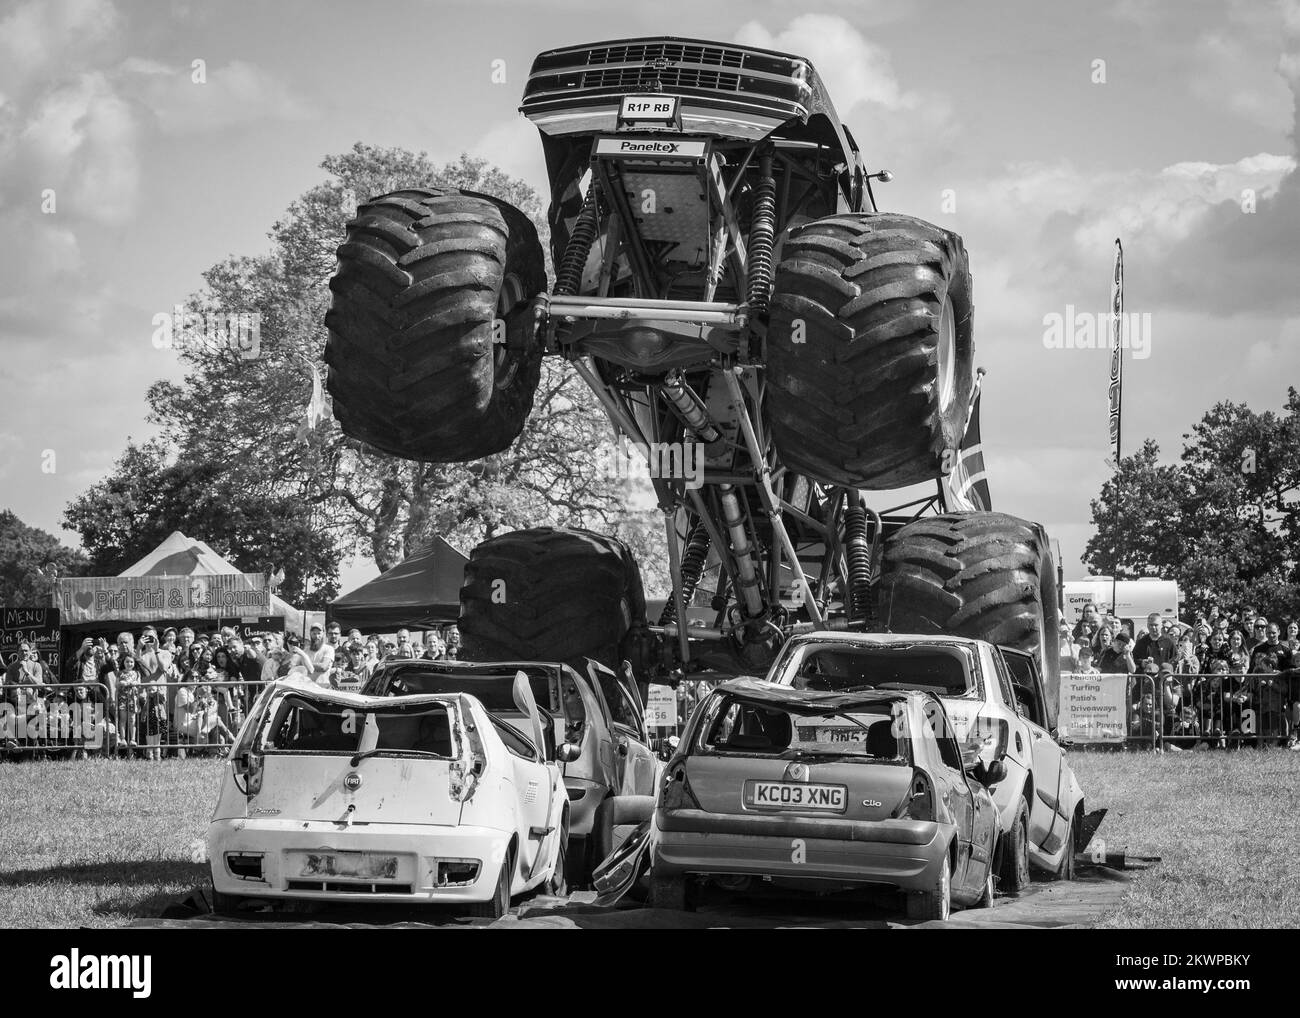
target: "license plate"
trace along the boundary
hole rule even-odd
[[[627,122],[641,122],[672,123],[676,120],[678,97],[649,95],[631,95],[623,97],[620,112],[620,120]]]
[[[744,789],[744,804],[747,808],[785,810],[840,812],[845,810],[847,797],[846,786],[785,782],[773,782],[752,780],[746,782]]]
[[[820,743],[861,743],[865,742],[866,731],[855,726],[845,726],[843,727],[817,727],[816,732],[816,741]]]
[[[339,877],[393,879],[398,875],[398,856],[363,852],[307,852],[302,855],[301,875],[305,877]]]

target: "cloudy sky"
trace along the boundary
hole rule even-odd
[[[267,228],[293,198],[323,178],[319,160],[358,141],[426,150],[439,162],[469,150],[544,188],[536,131],[515,112],[531,57],[542,49],[587,40],[659,34],[728,39],[801,53],[813,59],[872,168],[890,168],[896,180],[876,189],[882,207],[926,218],[964,234],[975,280],[977,363],[985,368],[984,436],[995,507],[1044,522],[1064,547],[1067,576],[1079,575],[1091,499],[1107,474],[1106,351],[1047,348],[1045,317],[1106,309],[1114,237],[1126,245],[1128,310],[1151,314],[1148,356],[1126,362],[1125,448],[1153,436],[1171,458],[1200,412],[1224,398],[1276,410],[1300,377],[1300,175],[1296,174],[1300,80],[1300,2],[999,0],[978,5],[934,0],[859,0],[793,5],[760,0],[615,6],[590,0],[436,2],[148,2],[136,0],[35,0],[0,3],[0,496],[24,521],[58,533],[63,505],[108,470],[129,436],[148,437],[142,394],[152,380],[177,374],[173,353],[153,349],[151,319],[200,287],[200,272],[227,255],[265,251]],[[344,587],[374,571],[361,562],[344,574]],[[206,84],[193,83],[193,61],[204,60]],[[492,83],[494,61],[505,61],[506,82]],[[55,212],[41,210],[52,189]]]

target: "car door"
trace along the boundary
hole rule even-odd
[[[512,771],[519,819],[519,848],[518,871],[526,876],[533,873],[540,860],[540,853],[552,826],[551,809],[553,802],[552,790],[553,782],[552,775],[539,749],[506,721],[488,713],[487,717],[507,750]]]
[[[655,760],[648,747],[648,737],[645,730],[644,713],[634,684],[611,670],[588,660],[588,672],[593,681],[599,688],[610,714],[618,782],[615,790],[617,794],[653,794]]]
[[[957,866],[951,877],[954,886],[968,891],[973,870],[981,868],[971,866],[971,835],[975,824],[974,803],[963,772],[960,749],[941,705],[933,699],[925,708],[927,726],[933,737],[931,752],[937,757],[937,763],[932,772],[938,796],[944,803],[957,828]]]
[[[1035,793],[1030,806],[1029,828],[1031,841],[1039,847],[1052,835],[1054,827],[1059,823],[1059,798],[1063,750],[1049,731],[1044,691],[1036,662],[1030,654],[1008,648],[999,649],[1011,675],[1017,708],[1025,722],[1030,737]]]

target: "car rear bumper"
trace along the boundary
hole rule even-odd
[[[718,874],[783,877],[893,886],[907,891],[933,888],[954,832],[950,826],[932,822],[908,820],[858,821],[830,818],[730,815],[688,809],[670,811],[656,810],[654,821],[654,867],[656,872],[674,874]]]
[[[509,833],[485,827],[402,824],[355,825],[345,828],[331,822],[258,819],[215,820],[208,829],[207,847],[214,888],[221,894],[254,898],[377,902],[397,904],[481,902],[491,900],[509,839]],[[473,880],[440,884],[440,860],[474,860],[478,864]],[[340,871],[327,857],[347,860],[345,853],[367,852],[375,864],[365,875]],[[260,858],[260,880],[241,877],[231,869],[234,854]]]

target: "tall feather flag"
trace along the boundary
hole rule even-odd
[[[968,425],[960,447],[958,459],[952,471],[946,478],[948,509],[962,511],[991,511],[992,505],[982,447],[980,420],[981,383],[984,371],[979,369]]]
[[[1108,393],[1109,416],[1108,420],[1111,449],[1116,466],[1120,464],[1121,448],[1122,379],[1122,344],[1124,297],[1124,280],[1123,253],[1120,238],[1115,239],[1115,255],[1111,291],[1111,357]]]
[[[314,362],[310,362],[310,368],[312,379],[312,392],[305,413],[305,423],[297,428],[296,437],[300,440],[305,439],[309,433],[321,424],[326,419],[326,409],[322,383],[319,372]]]

